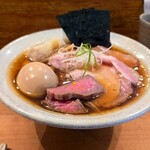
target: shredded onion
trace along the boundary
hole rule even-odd
[[[98,59],[97,60],[97,56],[101,55],[101,54],[105,53],[111,49],[113,47],[111,46],[108,48],[106,48],[102,46],[96,46],[101,50],[98,52],[93,49],[92,48],[90,44],[84,44],[82,43],[79,47],[74,45],[75,44],[68,45],[64,47],[61,47],[58,51],[58,53],[64,56],[65,58],[66,59],[62,60],[62,63],[66,63],[68,69],[68,66],[73,66],[74,68],[78,66],[79,67],[81,67],[85,65],[85,70],[87,70],[90,64],[92,68],[92,70],[95,70],[96,66],[97,65],[98,65],[102,64],[102,60]]]

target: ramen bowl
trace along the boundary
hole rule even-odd
[[[0,96],[1,102],[17,113],[25,117],[30,119],[44,124],[50,126],[58,127],[62,128],[79,129],[92,129],[108,127],[127,122],[136,118],[142,115],[150,110],[150,103],[149,99],[150,95],[150,91],[149,87],[150,81],[148,80],[146,91],[142,95],[137,101],[121,109],[107,113],[92,115],[78,115],[64,114],[46,110],[35,106],[35,105],[26,101],[14,91],[10,85],[9,77],[8,72],[10,65],[14,59],[26,49],[36,43],[43,40],[48,40],[56,35],[60,38],[65,39],[67,38],[65,34],[61,28],[56,29],[46,30],[30,34],[17,39],[7,45],[1,49],[0,54],[0,62],[1,66],[0,73]],[[129,52],[134,54],[136,56],[143,62],[146,67],[148,75],[150,72],[150,50],[146,47],[138,42],[132,39],[122,35],[114,33],[111,33],[110,36],[111,43],[121,48],[125,49]]]

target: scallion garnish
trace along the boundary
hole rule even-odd
[[[94,62],[94,66],[95,68],[97,64],[95,55],[92,51],[92,47],[89,43],[85,44],[82,43],[80,47],[75,54],[77,57],[85,54],[88,54],[88,58],[87,63],[86,63],[84,68],[85,68],[83,75],[84,76],[89,67],[91,63],[91,58],[93,55]]]

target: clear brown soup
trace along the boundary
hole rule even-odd
[[[23,100],[27,102],[33,106],[47,111],[51,111],[49,110],[47,110],[41,106],[41,100],[44,100],[45,97],[41,98],[42,99],[37,99],[31,98],[23,94],[18,88],[16,84],[16,78],[19,71],[24,65],[30,62],[25,56],[25,52],[23,53],[22,53],[12,62],[8,72],[8,77],[10,85],[16,94]],[[147,71],[142,62],[139,63],[141,63],[139,68],[137,69],[139,70],[138,72],[142,75],[144,79],[143,84],[143,86],[137,89],[137,96],[134,97],[128,100],[124,103],[121,105],[111,109],[100,109],[100,111],[94,110],[93,109],[88,113],[93,115],[97,114],[101,114],[110,113],[110,112],[119,110],[129,106],[136,102],[136,101],[141,99],[139,98],[144,94],[148,87],[147,82],[149,78]],[[113,46],[112,50],[117,51],[124,52],[122,53],[127,53],[126,51],[115,46]],[[63,74],[58,71],[56,71],[56,75],[57,74],[59,78],[60,84],[62,84],[62,78]]]

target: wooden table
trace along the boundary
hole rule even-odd
[[[150,113],[148,113],[139,118],[127,123],[108,128],[92,130],[75,130],[61,129],[47,126],[34,122],[19,115],[9,109],[0,102],[0,143],[7,143],[9,148],[13,150],[81,150],[79,149],[86,150],[150,150]],[[138,35],[138,20],[139,14],[141,14],[143,10],[143,1],[141,0],[122,1],[118,0],[109,0],[105,1],[95,0],[91,1],[89,0],[83,1],[85,0],[63,1],[57,0],[53,1],[47,0],[35,0],[31,1],[27,0],[0,0],[0,49],[9,42],[23,35],[33,32],[50,28],[59,27],[58,23],[55,17],[57,15],[62,14],[68,11],[82,8],[93,7],[103,9],[109,9],[111,12],[111,31],[112,31],[126,35],[135,39],[137,39]]]
[[[150,113],[148,113],[139,118],[127,123],[113,127],[101,129],[91,130],[78,130],[62,129],[51,127],[46,126],[32,121],[25,118],[13,112],[2,104],[0,104],[0,108],[1,112],[0,117],[0,142],[7,143],[9,148],[13,150],[149,150],[150,148],[150,131],[149,133],[150,127]]]

